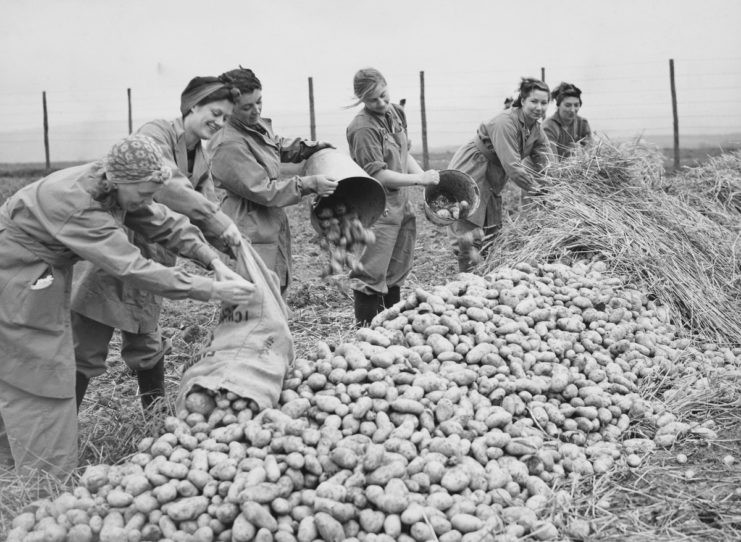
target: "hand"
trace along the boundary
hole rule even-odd
[[[311,156],[315,153],[321,150],[329,148],[335,149],[336,147],[332,144],[328,142],[318,141],[313,145],[305,147],[304,156],[307,158]]]
[[[318,141],[317,140],[315,147],[315,152],[328,148],[336,149],[336,147],[332,144],[328,142]]]
[[[249,301],[252,294],[255,290],[254,284],[240,277],[236,280],[214,281],[212,297],[225,302],[235,304],[242,304]]]
[[[322,197],[330,195],[334,192],[338,184],[335,180],[323,175],[313,175],[305,178],[304,185],[312,192]]]
[[[440,179],[439,175],[439,171],[435,170],[426,170],[421,175],[420,184],[424,186],[437,185]]]
[[[243,278],[222,261],[218,259],[211,260],[211,268],[213,269],[214,273],[215,280],[219,281],[232,280],[243,280]]]
[[[231,246],[236,246],[240,245],[242,241],[242,237],[241,233],[236,225],[232,222],[224,231],[221,235],[221,237],[225,243]]]

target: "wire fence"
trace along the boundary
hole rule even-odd
[[[426,114],[426,147],[432,151],[453,150],[470,139],[481,122],[499,112],[506,97],[513,94],[521,76],[542,76],[552,87],[562,81],[572,82],[582,89],[584,104],[580,113],[587,118],[594,130],[614,139],[642,137],[664,147],[671,147],[674,129],[669,63],[665,60],[610,64],[534,66],[522,72],[505,71],[484,67],[476,71],[429,69],[412,72],[384,72],[394,101],[405,100],[410,136],[418,154],[423,147],[422,106]],[[129,133],[129,123],[135,128],[154,118],[172,118],[177,117],[181,87],[157,85],[147,88],[117,88],[101,85],[83,90],[50,90],[45,93],[49,144],[45,147],[42,92],[20,93],[0,93],[0,163],[43,162],[47,153],[51,162],[91,160],[103,155],[114,142]],[[679,145],[683,147],[712,146],[741,142],[741,111],[734,106],[741,91],[741,57],[719,59],[674,59],[674,75],[677,99]],[[299,75],[279,87],[271,86],[270,74],[263,75],[264,116],[272,118],[277,134],[309,137],[314,131],[318,139],[331,141],[340,149],[346,149],[345,130],[358,108],[347,108],[353,102],[352,91],[344,75],[340,84],[336,74]],[[424,105],[421,101],[420,73],[424,71]],[[555,111],[555,104],[550,104],[548,115]]]

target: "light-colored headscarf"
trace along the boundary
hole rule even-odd
[[[151,181],[162,183],[169,179],[172,175],[172,169],[165,165],[163,156],[159,147],[151,137],[139,134],[134,134],[125,138],[114,145],[109,152],[104,161],[106,177],[114,183],[135,183]]]

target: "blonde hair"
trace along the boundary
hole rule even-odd
[[[362,103],[374,92],[380,87],[388,86],[386,80],[379,70],[372,68],[363,68],[356,72],[353,79],[353,85],[354,95],[358,100],[349,107],[353,107]]]

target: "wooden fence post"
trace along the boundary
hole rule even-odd
[[[310,134],[311,140],[316,141],[316,132],[315,109],[314,101],[313,78],[308,76],[309,99],[310,115]]]
[[[670,81],[671,97],[672,101],[673,123],[673,135],[674,157],[674,169],[678,170],[680,166],[679,134],[678,121],[678,114],[676,90],[675,79],[674,60],[669,58]]]
[[[545,67],[541,67],[541,81],[544,82],[545,82]]]
[[[50,157],[49,146],[48,129],[49,131],[48,122],[48,115],[47,108],[46,91],[42,91],[43,117],[43,134],[45,153],[45,166],[47,174],[50,170]]]
[[[132,113],[131,90],[131,88],[127,88],[128,111],[128,133],[131,134],[133,130]]]
[[[420,92],[421,114],[422,141],[423,155],[423,170],[429,170],[429,157],[427,137],[427,121],[426,116],[425,93],[424,71],[420,71]]]

